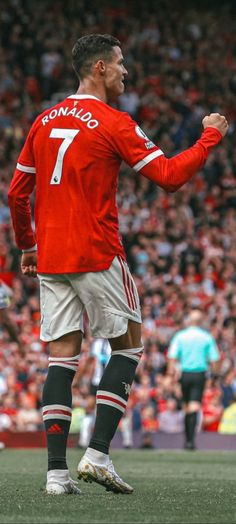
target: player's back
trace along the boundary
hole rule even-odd
[[[35,162],[37,181],[37,192],[41,191],[43,198],[40,202],[42,206],[47,196],[57,215],[57,206],[59,206],[59,212],[57,218],[61,218],[62,207],[67,206],[65,199],[70,200],[70,206],[79,213],[83,207],[83,213],[88,210],[93,214],[97,212],[102,213],[104,205],[111,201],[113,182],[116,178],[120,163],[119,159],[110,150],[109,144],[111,121],[109,126],[110,116],[109,107],[100,101],[88,98],[76,100],[68,97],[65,101],[49,110],[37,119],[32,143]],[[51,211],[48,205],[47,212]]]
[[[37,236],[39,251],[39,272],[66,272],[98,270],[107,268],[116,254],[123,254],[123,249],[119,241],[116,199],[117,177],[121,160],[112,145],[112,134],[118,112],[92,96],[74,95],[40,115],[33,126],[29,138],[36,174],[36,202],[35,213]],[[28,163],[24,156],[27,152],[23,149],[19,162],[23,164]],[[61,243],[67,259],[61,261]]]
[[[118,212],[116,202],[116,195],[119,168],[122,159],[137,172],[164,153],[151,141],[127,113],[119,112],[92,95],[76,95],[69,97],[60,104],[51,108],[37,118],[31,129],[27,140],[18,160],[19,180],[22,174],[36,174],[36,200],[35,213],[38,250],[38,272],[54,273],[98,271],[108,269],[115,255],[125,256],[118,232]],[[33,190],[34,178],[24,178],[20,185],[28,184],[27,191]],[[11,189],[17,192],[18,176],[16,172]],[[25,243],[21,237],[21,245]]]

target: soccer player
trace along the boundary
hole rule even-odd
[[[195,450],[195,437],[198,415],[201,409],[201,403],[203,395],[207,369],[210,367],[213,373],[218,373],[220,354],[214,338],[211,334],[202,327],[204,319],[203,313],[197,309],[193,309],[190,313],[187,319],[187,327],[177,332],[171,341],[168,351],[168,371],[172,376],[175,372],[176,363],[179,363],[181,370],[181,384],[185,415],[185,441],[184,446],[186,450]]]
[[[209,152],[225,135],[228,125],[224,116],[212,114],[203,119],[203,133],[194,146],[170,159],[166,158],[162,150],[150,140],[128,114],[116,110],[112,105],[124,91],[124,81],[127,74],[119,41],[111,35],[90,34],[79,38],[72,51],[74,68],[79,80],[78,91],[37,117],[20,154],[9,192],[9,201],[17,244],[23,252],[21,265],[23,274],[31,276],[38,274],[40,283],[42,326],[41,339],[50,343],[49,369],[43,393],[43,411],[48,447],[48,469],[46,489],[48,493],[80,493],[70,477],[66,461],[66,448],[71,416],[71,385],[78,363],[83,331],[83,311],[87,311],[93,336],[108,339],[112,350],[110,359],[101,379],[96,395],[97,409],[95,425],[89,446],[78,466],[78,477],[87,481],[94,481],[115,492],[132,493],[134,489],[118,476],[109,457],[109,446],[126,406],[137,366],[142,353],[140,305],[135,284],[128,268],[121,239],[119,235],[116,196],[119,168],[123,160],[139,173],[168,191],[176,191],[204,164]],[[36,236],[33,230],[29,196],[36,186],[35,214]]]

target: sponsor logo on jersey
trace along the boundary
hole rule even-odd
[[[149,142],[145,142],[145,146],[148,151],[150,149],[156,146],[155,145],[152,141],[147,141]]]

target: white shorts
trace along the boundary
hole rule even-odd
[[[139,299],[137,289],[126,262],[118,255],[113,261],[109,269],[104,271],[72,274],[39,274],[40,288],[41,322],[41,331],[40,336],[43,341],[49,341],[54,340],[67,333],[79,330],[83,331],[83,313],[87,312],[92,335],[96,338],[114,338],[126,333],[129,319],[141,324],[141,315]]]

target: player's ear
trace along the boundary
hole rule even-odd
[[[106,67],[105,62],[101,59],[97,61],[94,65],[95,72],[97,72],[103,75],[105,73]]]

